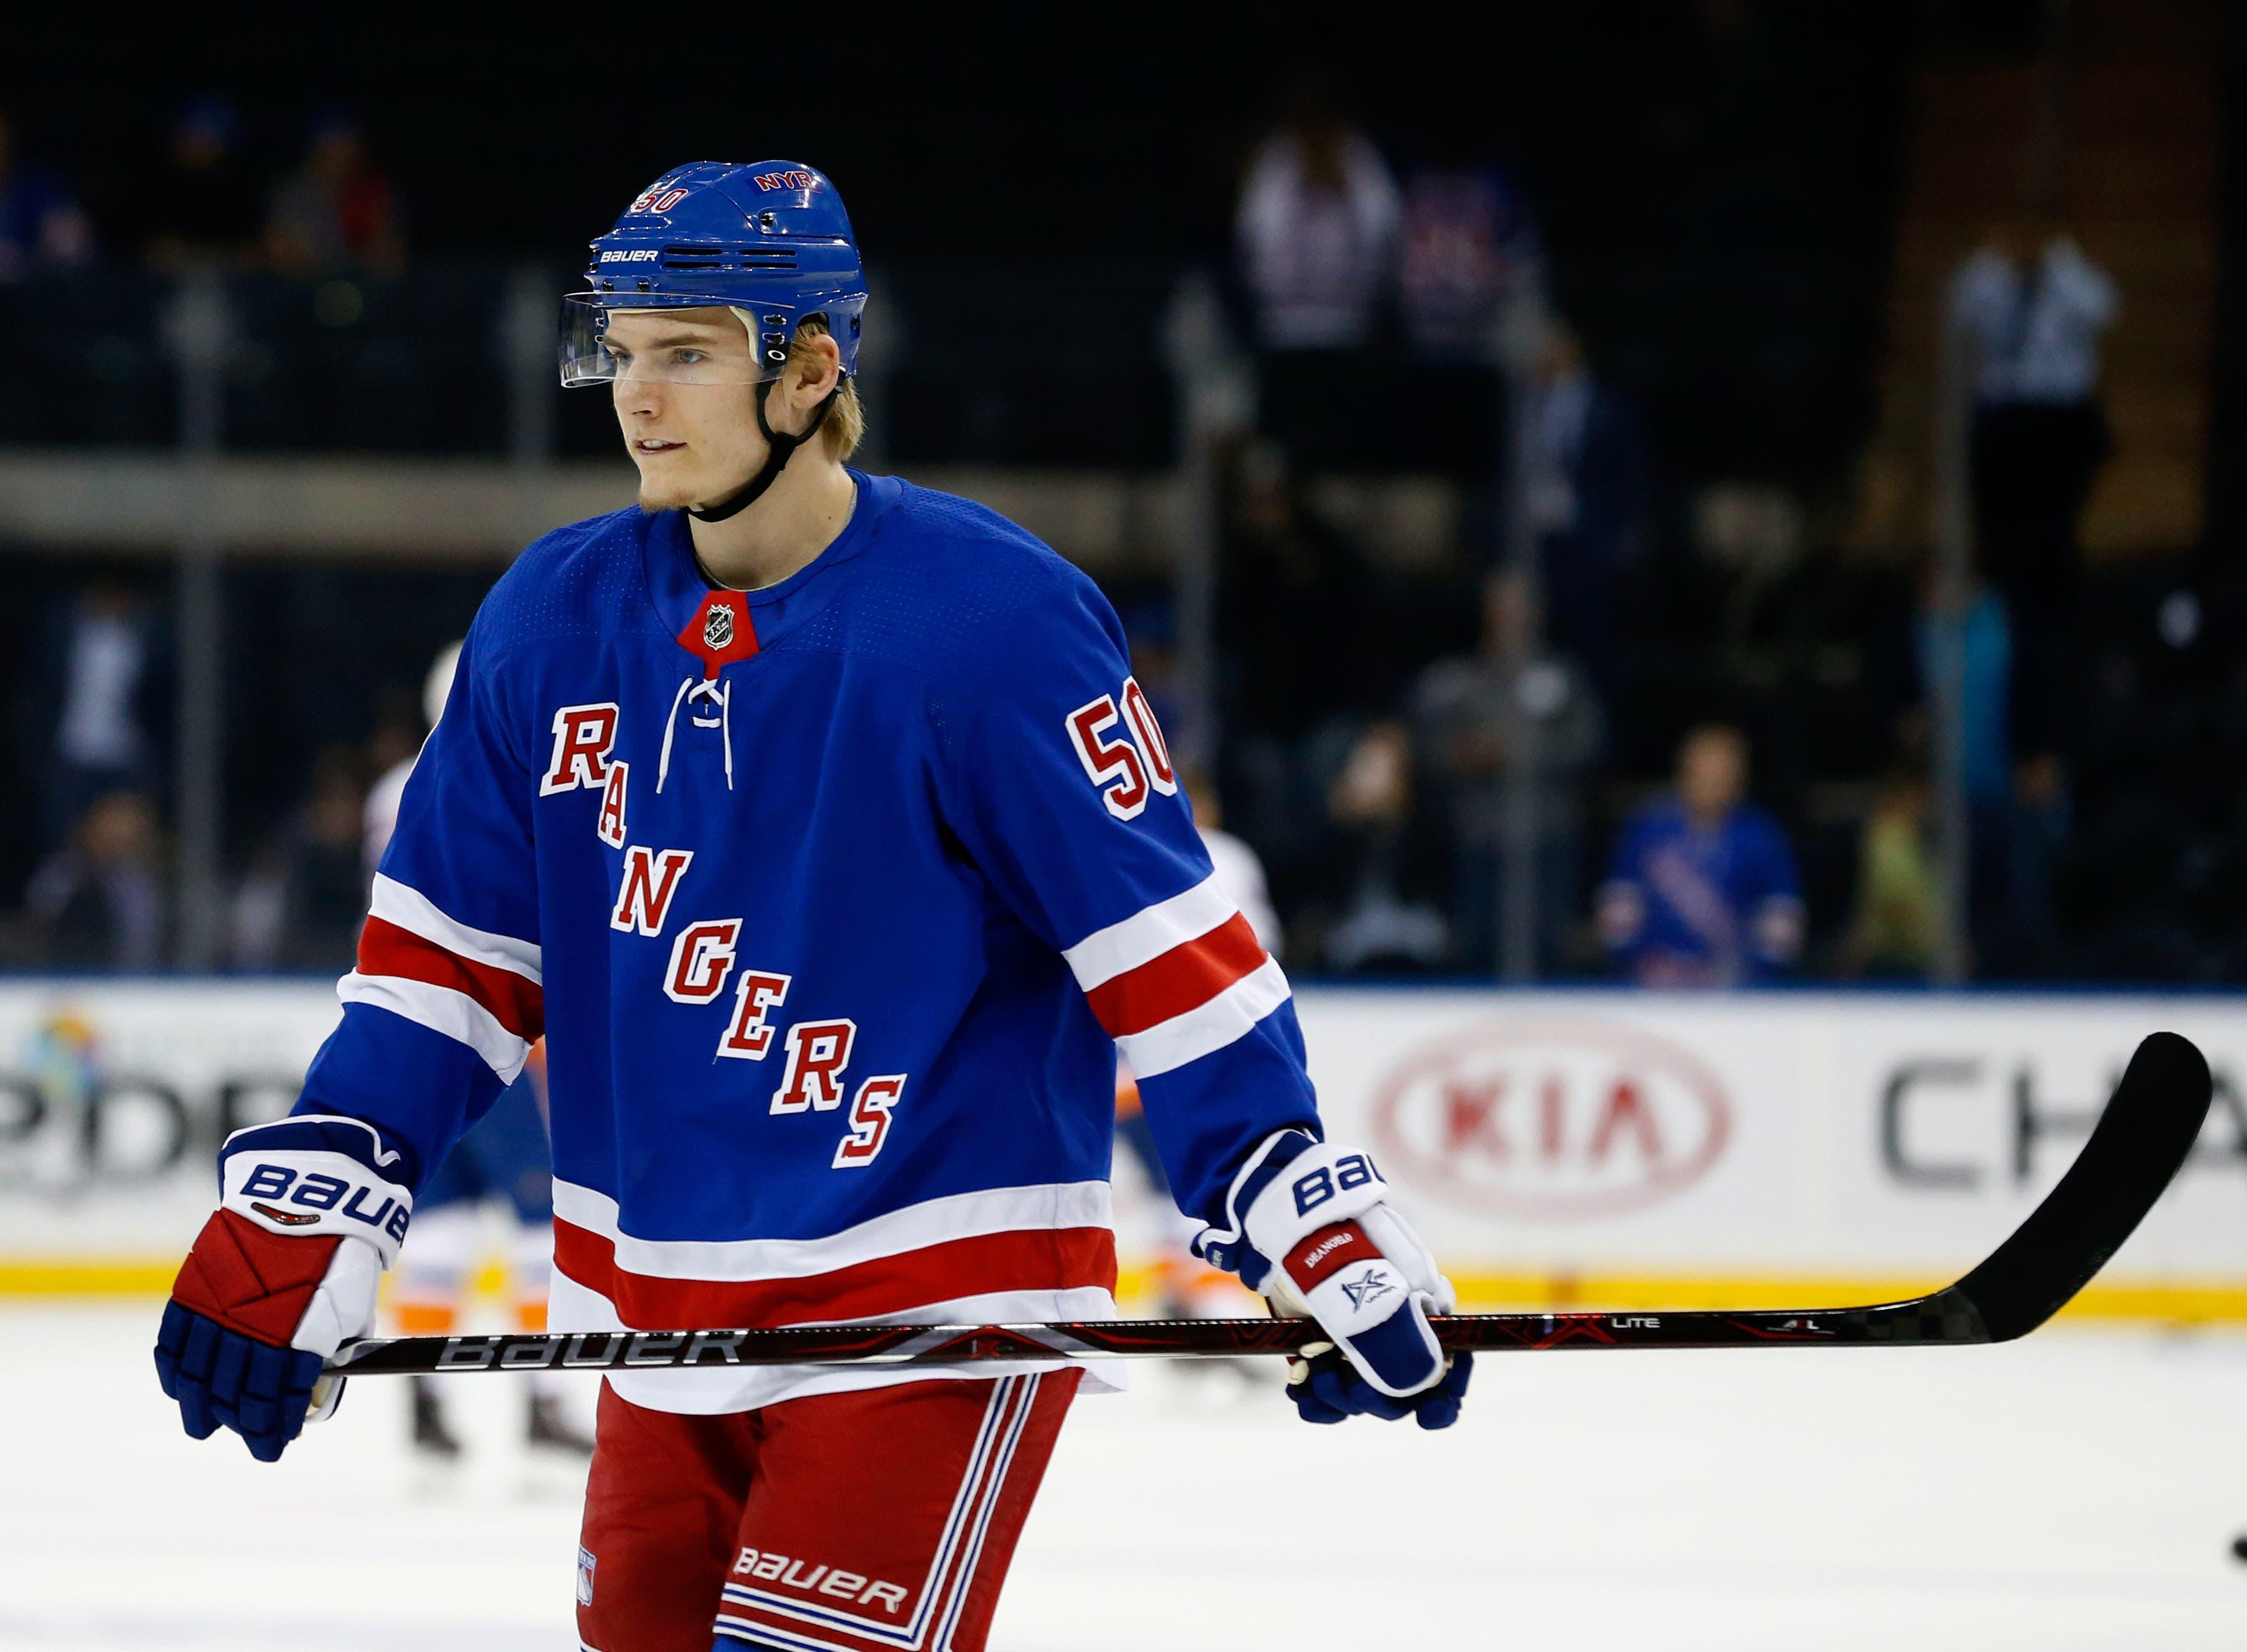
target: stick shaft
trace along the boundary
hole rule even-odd
[[[356,1342],[340,1351],[331,1368],[343,1376],[543,1369],[602,1370],[810,1364],[944,1365],[1075,1357],[1242,1357],[1290,1355],[1324,1335],[1305,1320],[1246,1319],[1194,1321],[1121,1321],[1000,1326],[853,1326],[685,1331],[429,1337]],[[1452,1352],[1534,1351],[1567,1348],[1720,1348],[1793,1344],[1970,1342],[1990,1340],[1969,1305],[1945,1301],[1946,1293],[1904,1304],[1805,1312],[1596,1314],[1502,1314],[1438,1316],[1431,1321],[1441,1343]]]

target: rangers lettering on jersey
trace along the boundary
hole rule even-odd
[[[809,1108],[824,1111],[839,1107],[843,1096],[842,1069],[848,1065],[857,1029],[854,1021],[804,1021],[789,1029],[786,1068],[780,1085],[773,1096],[769,1111],[775,1114],[798,1112]]]
[[[650,937],[661,934],[669,907],[693,857],[693,850],[672,849],[655,850],[636,844],[626,851],[619,892],[611,920],[611,927]]]
[[[613,701],[600,704],[563,707],[554,713],[552,723],[553,743],[551,761],[539,790],[543,795],[582,787],[603,787],[606,778],[604,761],[614,742],[619,708]]]

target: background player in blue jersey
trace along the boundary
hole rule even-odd
[[[398,1263],[390,1307],[399,1332],[406,1335],[450,1335],[457,1330],[493,1238],[487,1217],[495,1208],[504,1214],[508,1307],[513,1329],[531,1334],[546,1330],[553,1246],[551,1157],[544,1112],[545,1071],[542,1043],[522,1075],[465,1135],[418,1191],[410,1237]],[[588,1455],[593,1444],[569,1410],[570,1385],[584,1379],[558,1371],[527,1373],[524,1437],[530,1445]],[[441,1383],[433,1377],[411,1378],[412,1437],[416,1449],[442,1460],[458,1457],[463,1448],[447,1417]]]
[[[1612,956],[1643,986],[1721,986],[1772,979],[1796,960],[1803,939],[1804,910],[1794,857],[1776,820],[1745,799],[1749,754],[1745,736],[1729,725],[1708,725],[1691,731],[1680,747],[1676,792],[1649,803],[1631,816],[1620,834],[1599,901],[1599,928]]]
[[[1290,1387],[1304,1416],[1455,1419],[1468,1367],[1445,1360],[1427,1322],[1453,1295],[1364,1153],[1322,1139],[1287,981],[1214,875],[1112,609],[1081,572],[980,506],[846,468],[861,422],[852,384],[865,290],[849,220],[829,181],[805,166],[690,165],[659,179],[597,242],[563,348],[564,381],[605,386],[641,479],[639,506],[548,535],[502,577],[469,630],[452,693],[405,790],[337,1027],[290,1119],[236,1134],[221,1152],[222,1201],[184,1265],[159,1333],[158,1373],[195,1436],[225,1426],[273,1458],[302,1427],[322,1356],[371,1323],[377,1274],[397,1258],[423,1178],[547,1038],[555,1178],[555,1329],[1066,1319],[1112,1314],[1116,1266],[1108,1188],[1117,1053],[1130,1062],[1175,1198],[1205,1225],[1199,1251],[1327,1334]],[[594,1652],[981,1647],[1015,1540],[1071,1398],[1111,1381],[1096,1364],[1037,1359],[985,1367],[620,1370],[604,1385],[578,1560],[579,1635]]]

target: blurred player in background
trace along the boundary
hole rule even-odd
[[[1213,1267],[1192,1253],[1191,1244],[1197,1226],[1171,1204],[1170,1185],[1128,1061],[1119,1055],[1117,1070],[1117,1121],[1118,1138],[1133,1156],[1165,1212],[1161,1220],[1162,1237],[1153,1260],[1154,1284],[1164,1317],[1226,1317],[1253,1311],[1254,1300],[1233,1275]],[[1261,860],[1248,843],[1222,829],[1222,806],[1211,776],[1199,766],[1183,766],[1181,775],[1195,827],[1212,864],[1212,884],[1227,896],[1248,922],[1257,939],[1275,960],[1283,955],[1283,936]],[[1192,1362],[1187,1369],[1199,1369],[1203,1362]]]
[[[404,1335],[447,1335],[458,1329],[488,1244],[487,1212],[497,1203],[504,1209],[512,1230],[506,1250],[511,1317],[515,1329],[536,1333],[546,1328],[553,1250],[551,1154],[548,1130],[544,1044],[539,1041],[520,1076],[445,1158],[418,1194],[411,1244],[401,1252],[391,1300],[398,1331]],[[590,1455],[593,1442],[566,1412],[567,1376],[539,1371],[527,1382],[529,1443]],[[396,826],[399,805],[415,761],[409,758],[383,774],[370,790],[365,805],[365,841],[369,879],[374,876]],[[459,1457],[463,1447],[447,1423],[435,1382],[419,1376],[411,1379],[413,1441],[417,1449],[443,1460]],[[461,650],[457,642],[441,651],[424,683],[425,720],[433,729],[443,713]]]
[[[445,710],[406,786],[343,1010],[290,1118],[236,1133],[222,1150],[222,1201],[183,1266],[158,1333],[157,1371],[195,1437],[228,1427],[276,1459],[307,1420],[324,1359],[371,1325],[379,1272],[396,1262],[425,1175],[549,1038],[556,1196],[555,1327],[577,1332],[851,1322],[1021,1322],[1112,1316],[1117,1274],[1110,1185],[1117,1046],[1137,1072],[1151,1136],[1203,1256],[1319,1328],[1287,1390],[1304,1419],[1457,1420],[1472,1361],[1446,1357],[1429,1321],[1455,1298],[1367,1154],[1323,1139],[1289,987],[1211,864],[1112,610],[1085,575],[983,507],[845,467],[864,420],[853,386],[865,283],[848,214],[822,174],[781,160],[689,165],[657,180],[597,242],[563,344],[563,381],[605,387],[641,480],[639,506],[556,531],[516,559],[477,614]],[[577,1562],[578,1637],[593,1652],[699,1652],[714,1646],[978,1650],[1064,1415],[1080,1387],[1113,1382],[1097,1361],[1035,1358],[951,1365],[614,1369],[604,1383]],[[1299,1453],[1276,1453],[1268,1474],[1290,1492],[1318,1473]]]
[[[402,1250],[391,1294],[393,1318],[403,1335],[450,1335],[457,1330],[490,1246],[488,1216],[496,1207],[507,1224],[506,1257],[510,1328],[531,1334],[546,1330],[553,1252],[551,1155],[547,1125],[544,1044],[542,1040],[519,1077],[446,1157],[417,1197],[410,1243]],[[525,1439],[533,1445],[590,1456],[594,1441],[570,1416],[567,1400],[574,1379],[563,1372],[528,1373]],[[463,1447],[448,1423],[434,1379],[411,1378],[413,1441],[416,1448],[439,1459],[458,1458]]]

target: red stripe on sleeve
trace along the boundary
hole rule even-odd
[[[360,935],[357,965],[361,974],[407,979],[461,993],[488,1010],[506,1030],[529,1041],[536,1041],[544,1031],[542,986],[515,973],[466,959],[412,932],[371,914]]]
[[[1091,989],[1085,996],[1095,1014],[1111,1038],[1137,1034],[1198,1007],[1262,966],[1267,956],[1245,917],[1237,912],[1224,924]]]
[[[556,1267],[575,1281],[609,1298],[626,1327],[646,1329],[767,1327],[823,1321],[855,1321],[906,1311],[930,1302],[995,1293],[1096,1287],[1113,1292],[1117,1276],[1113,1232],[1106,1228],[1014,1231],[947,1241],[806,1277],[744,1281],[696,1280],[639,1274],[618,1266],[611,1240],[559,1219],[556,1222]]]

